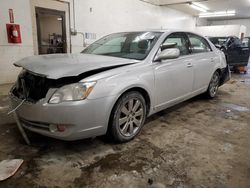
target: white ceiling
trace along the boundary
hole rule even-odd
[[[236,16],[232,17],[216,18],[210,18],[209,20],[227,19],[248,18],[250,17],[250,0],[142,0],[156,5],[165,6],[167,6],[195,16],[198,16],[199,12],[200,11],[195,10],[188,5],[189,2],[198,2],[206,6],[211,10],[209,11],[217,11],[232,10],[236,10]]]

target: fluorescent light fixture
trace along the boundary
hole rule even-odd
[[[217,17],[223,17],[234,16],[236,15],[236,11],[234,10],[230,10],[228,11],[222,11],[214,12],[200,13],[199,16],[200,18],[204,18]]]
[[[62,18],[60,17],[57,18],[58,21],[62,21]]]
[[[208,7],[200,3],[196,2],[192,2],[193,5],[203,8],[203,9],[208,11],[210,9]]]
[[[199,3],[194,2],[190,2],[192,3],[189,3],[190,7],[192,7],[192,8],[202,12],[206,12],[210,9],[209,8]]]

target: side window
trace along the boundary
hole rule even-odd
[[[250,42],[249,38],[244,38],[242,42],[246,47],[249,46]]]
[[[203,38],[197,35],[192,34],[188,34],[189,39],[190,41],[192,53],[201,53],[208,52],[212,51],[212,50],[210,46],[207,41]]]
[[[169,48],[178,48],[180,51],[180,55],[187,55],[189,54],[188,43],[185,37],[182,33],[172,33],[174,34],[170,34],[163,43],[162,46],[162,50]]]
[[[235,46],[238,46],[242,44],[240,39],[239,38],[235,38],[234,42]]]

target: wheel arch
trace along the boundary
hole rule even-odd
[[[220,77],[222,72],[221,68],[217,68],[215,71],[216,73],[217,71],[220,75]]]
[[[125,91],[120,97],[126,93],[133,91],[137,91],[138,92],[142,95],[145,100],[146,104],[146,109],[147,111],[146,112],[148,116],[151,106],[151,101],[149,93],[143,88],[141,87],[134,87],[132,88],[131,88]]]
[[[221,86],[222,76],[222,72],[221,68],[217,68],[214,72],[213,74],[216,72],[218,72],[220,77],[220,84]]]
[[[119,95],[118,95],[116,100],[112,108],[112,112],[113,110],[113,109],[119,99],[125,94],[129,92],[134,91],[139,92],[144,98],[146,103],[147,115],[149,114],[151,107],[152,103],[151,105],[152,102],[149,92],[144,88],[140,86],[134,86],[132,87],[124,89]]]
[[[151,101],[153,100],[151,100],[149,92],[144,88],[139,86],[132,86],[134,87],[127,88],[122,91],[117,97],[111,109],[109,116],[108,125],[107,134],[109,134],[111,126],[111,123],[113,111],[115,107],[115,106],[121,97],[127,93],[133,91],[138,92],[142,95],[145,100],[146,106],[146,118],[148,114],[149,114],[151,106]]]

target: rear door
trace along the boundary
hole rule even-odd
[[[194,92],[196,91],[205,89],[207,87],[214,72],[214,68],[216,64],[220,61],[219,57],[213,52],[211,47],[207,40],[204,38],[195,34],[191,33],[187,33],[188,38],[189,38],[191,50],[191,56],[194,69],[194,86],[193,88]]]
[[[176,59],[166,60],[160,62],[156,62],[153,64],[155,73],[155,94],[156,108],[158,109],[162,107],[164,108],[169,105],[177,101],[178,101],[187,96],[192,92],[193,86],[193,81],[194,75],[192,62],[190,59],[190,54],[188,44],[188,40],[185,34],[180,32],[176,32],[178,33],[173,33],[166,37],[165,41],[163,42],[163,46],[171,44],[175,44],[175,46],[172,45],[171,47],[180,48],[180,57]],[[160,47],[158,54],[161,51]]]

